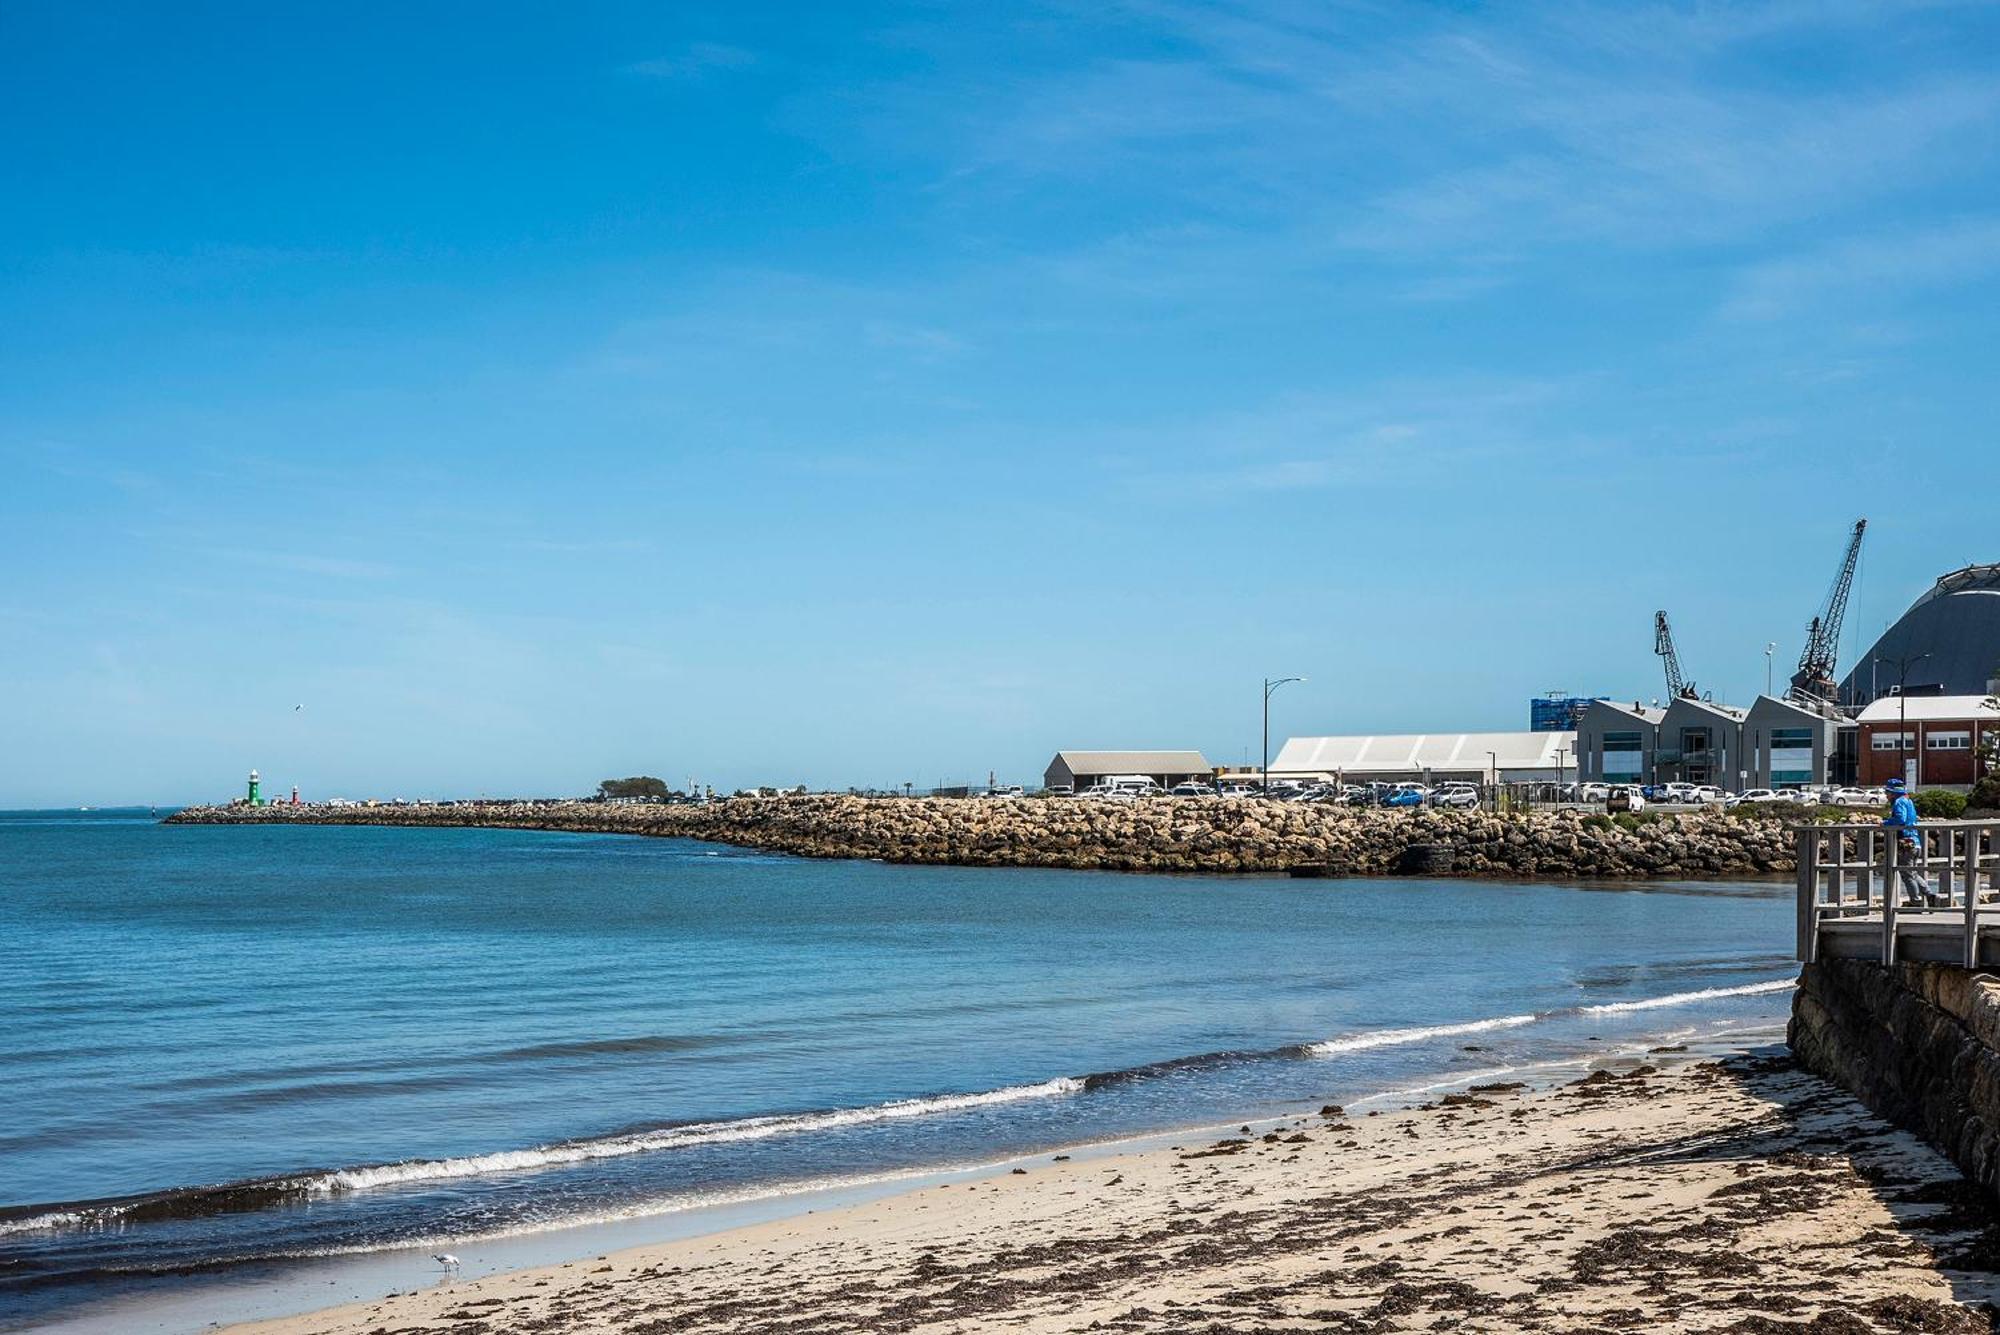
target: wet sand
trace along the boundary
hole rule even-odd
[[[754,1335],[854,1332],[1182,1332],[1198,1335],[1426,1330],[1575,1332],[1626,1330],[1859,1333],[1990,1331],[1987,1301],[2000,1298],[2000,1231],[1984,1201],[1943,1158],[1779,1055],[1687,1062],[1665,1052],[1544,1091],[1488,1086],[1407,1111],[1349,1115],[1337,1110],[1164,1148],[1047,1162],[982,1181],[942,1184],[877,1201],[553,1267],[488,1276],[310,1314],[230,1328],[240,1335],[504,1335],[509,1332],[707,1332]]]

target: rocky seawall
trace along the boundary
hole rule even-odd
[[[508,828],[688,837],[813,857],[878,859],[904,863],[1067,868],[1149,872],[1269,872],[1315,867],[1334,875],[1428,874],[1479,877],[1631,878],[1756,876],[1789,873],[1794,867],[1793,835],[1782,821],[1736,819],[1717,812],[1673,815],[1630,825],[1572,812],[1497,815],[1480,812],[1361,810],[1245,799],[1153,799],[1122,803],[1076,800],[985,800],[809,796],[740,799],[690,806],[491,802],[369,807],[192,807],[168,818],[180,824],[300,824]]]
[[[1802,1065],[1844,1087],[1881,1116],[1923,1136],[1989,1193],[2000,1194],[2000,979],[1951,966],[1908,964],[1889,966],[1860,961],[1824,961],[1803,967],[1787,1038]]]

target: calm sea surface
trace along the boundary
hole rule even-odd
[[[0,1326],[31,1324],[78,1303],[212,1271],[549,1228],[1335,1101],[1455,1077],[1779,1021],[1789,1001],[1791,894],[1780,884],[1656,884],[1633,888],[1422,881],[1315,881],[911,867],[799,860],[674,840],[470,830],[162,827],[141,813],[0,813]]]

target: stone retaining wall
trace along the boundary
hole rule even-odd
[[[1991,1194],[2000,1191],[2000,980],[1953,966],[1826,961],[1803,967],[1787,1039],[1805,1067],[1847,1088],[1876,1113],[1923,1136]]]
[[[808,856],[962,865],[1054,867],[1155,872],[1269,872],[1322,863],[1345,875],[1449,872],[1464,877],[1630,878],[1756,876],[1789,873],[1795,864],[1791,828],[1778,821],[1737,819],[1715,812],[1675,815],[1629,829],[1573,812],[1495,815],[1480,812],[1360,810],[1249,799],[1150,799],[1127,803],[1085,800],[883,799],[812,796],[740,799],[691,806],[495,803],[385,807],[202,807],[169,817],[175,823],[273,823],[498,827],[692,837]]]

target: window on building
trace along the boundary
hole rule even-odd
[[[1926,734],[1925,745],[1927,750],[1938,751],[1965,751],[1971,749],[1971,735],[1968,731],[1936,731]]]
[[[1638,752],[1643,749],[1642,734],[1637,731],[1615,731],[1603,733],[1602,749],[1607,752]]]
[[[1706,728],[1686,728],[1681,731],[1683,753],[1689,754],[1706,753],[1710,746],[1710,730]]]
[[[1812,727],[1774,728],[1770,742],[1770,782],[1775,785],[1810,784],[1817,778],[1814,767],[1814,747],[1815,731]]]
[[[1911,743],[1910,734],[1877,732],[1871,735],[1871,749],[1878,752],[1887,751],[1896,751],[1908,749]]]

